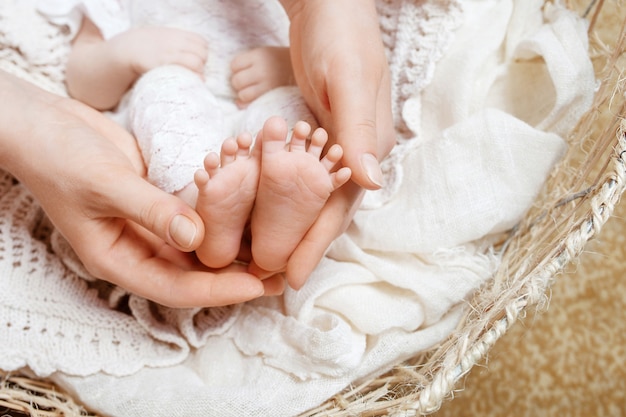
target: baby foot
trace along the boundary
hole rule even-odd
[[[288,48],[282,47],[261,47],[246,51],[236,56],[231,63],[231,84],[237,95],[236,103],[241,107],[244,107],[251,102],[265,93],[273,89],[281,86],[294,85],[295,81],[291,64],[289,52]]]
[[[257,138],[257,144],[261,144],[261,172],[255,205],[251,217],[252,247],[252,257],[257,266],[267,271],[278,271],[284,268],[291,254],[314,222],[333,191],[348,181],[351,174],[350,169],[345,167],[331,174],[330,170],[338,163],[342,156],[342,148],[334,144],[320,161],[320,157],[328,138],[326,131],[320,128],[314,131],[307,148],[307,141],[311,128],[308,123],[300,121],[294,127],[291,142],[287,144],[288,129],[285,121],[277,116],[267,120]]]
[[[243,231],[249,218],[254,202],[257,189],[260,169],[258,152],[251,151],[252,137],[248,134],[241,134],[236,139],[230,138],[223,142],[220,157],[215,153],[208,154],[204,162],[204,170],[198,170],[193,178],[198,190],[196,209],[205,223],[205,238],[196,253],[201,262],[210,267],[217,268],[226,266],[233,262],[238,255]]]

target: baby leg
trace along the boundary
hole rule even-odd
[[[148,180],[163,190],[172,193],[180,190],[191,182],[195,171],[202,166],[203,157],[211,151],[217,151],[226,135],[224,124],[224,117],[216,99],[206,87],[203,81],[198,75],[183,67],[171,65],[156,68],[143,75],[134,86],[129,101],[129,119],[130,129],[136,137],[148,170]]]
[[[240,134],[237,139],[231,138],[226,140],[222,145],[221,155],[211,153],[206,156],[204,163],[204,169],[197,171],[194,178],[198,191],[196,209],[204,221],[205,227],[205,235],[204,240],[196,253],[201,262],[210,267],[216,268],[225,267],[234,261],[239,252],[243,232],[250,215],[257,189],[260,167],[260,156],[258,151],[249,151],[252,144],[252,137],[248,134]]]
[[[285,120],[276,116],[267,120],[257,138],[257,147],[261,145],[261,171],[255,205],[251,216],[252,254],[255,264],[262,269],[269,271],[277,271],[283,269],[289,257],[315,220],[333,191],[349,180],[350,170],[344,167],[333,173],[331,169],[335,166],[342,156],[342,149],[337,145],[332,146],[321,160],[320,157],[328,139],[326,132],[319,127],[310,135],[310,144],[306,143],[312,128],[305,122],[299,122],[294,127],[291,141],[287,144],[288,129]]]

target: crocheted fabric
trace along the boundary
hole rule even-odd
[[[47,90],[60,95],[67,95],[64,85],[64,74],[65,62],[70,49],[69,32],[63,28],[53,26],[47,23],[43,17],[34,13],[34,5],[28,1],[5,1],[0,4],[0,69],[29,80]]]

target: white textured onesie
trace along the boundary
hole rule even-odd
[[[201,167],[205,155],[211,151],[218,151],[224,139],[244,131],[256,133],[268,117],[275,115],[283,116],[291,126],[298,120],[307,120],[314,125],[315,121],[296,87],[285,87],[270,91],[241,111],[234,103],[234,93],[230,85],[230,63],[237,53],[259,46],[286,46],[288,41],[288,20],[278,0],[40,0],[39,10],[57,24],[65,24],[74,34],[78,31],[83,15],[88,16],[100,30],[104,38],[108,39],[132,27],[145,26],[166,26],[197,32],[209,42],[209,56],[205,69],[205,81],[185,68],[173,65],[156,68],[143,75],[123,100],[117,111],[117,120],[123,120],[136,137],[148,169],[148,180],[166,192],[178,191],[191,182],[195,171]]]

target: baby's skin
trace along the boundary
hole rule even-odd
[[[254,204],[259,181],[261,157],[259,148],[251,149],[253,139],[251,135],[246,133],[235,138],[229,138],[224,141],[220,154],[209,153],[204,160],[204,168],[195,172],[194,181],[198,189],[196,209],[205,223],[205,235],[203,243],[196,251],[197,256],[205,265],[215,268],[225,267],[234,261],[239,252],[243,232]]]
[[[295,85],[295,80],[291,66],[289,50],[285,47],[271,47],[260,47],[244,51],[237,55],[231,62],[231,84],[237,96],[236,103],[241,107],[245,107],[251,102],[266,92],[272,89],[280,86]]]
[[[328,138],[327,132],[321,127],[312,132],[309,123],[301,121],[294,126],[291,141],[287,144],[288,129],[285,121],[277,116],[267,120],[258,140],[261,145],[261,173],[257,195],[251,219],[252,247],[252,255],[255,265],[267,271],[278,271],[283,270],[291,254],[318,216],[331,194],[350,179],[351,173],[349,168],[343,167],[335,172],[331,172],[343,156],[342,148],[338,145],[331,146],[326,154],[320,159]]]
[[[252,137],[247,134],[225,140],[219,156],[212,152],[205,158],[204,169],[197,172],[194,181],[198,189],[196,209],[205,222],[205,239],[196,252],[201,262],[210,267],[217,268],[230,264],[237,258],[244,229],[249,219],[252,239],[252,258],[255,266],[265,271],[279,271],[284,268],[291,254],[314,222],[331,194],[349,180],[352,171],[345,167],[332,171],[342,157],[342,148],[338,145],[331,146],[325,156],[321,156],[328,139],[326,131],[320,128],[313,131],[308,123],[301,121],[294,126],[290,141],[287,123],[281,117],[272,117],[265,122],[252,149]]]

